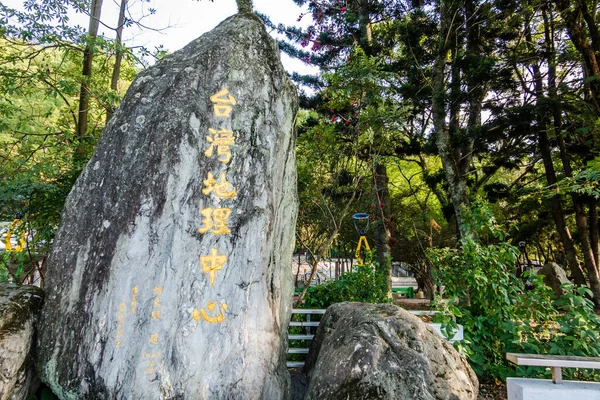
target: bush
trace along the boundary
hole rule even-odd
[[[435,305],[441,311],[456,318],[457,322],[463,325],[465,340],[456,344],[459,350],[465,354],[478,375],[504,375],[495,368],[504,365],[504,350],[505,322],[513,318],[515,303],[523,286],[511,272],[514,267],[519,250],[507,243],[485,246],[472,239],[461,240],[461,249],[441,249],[433,251],[430,255],[433,264],[434,276],[438,284],[445,285],[445,291],[448,301],[437,298]],[[453,321],[449,317],[442,325],[447,330],[454,327]]]
[[[529,353],[557,355],[569,355],[595,357],[600,356],[600,317],[594,313],[591,291],[585,287],[576,287],[570,283],[563,284],[564,295],[555,301],[551,299],[553,291],[543,285],[542,278],[538,277],[536,284],[536,290],[526,295],[524,301],[517,307],[515,327],[510,326],[515,333],[511,342],[507,344],[507,351]],[[565,369],[564,373],[567,379],[588,380],[600,381],[600,374],[597,370],[573,369]],[[544,368],[528,367],[519,367],[516,372],[521,375],[550,378],[551,373]],[[543,309],[535,305],[541,300],[548,303]],[[538,319],[526,318],[532,314],[533,309]]]
[[[302,308],[314,308],[323,309],[335,303],[347,301],[357,302],[384,303],[389,301],[387,295],[387,278],[384,274],[377,272],[375,267],[371,265],[359,266],[352,272],[344,274],[337,280],[328,282],[324,284],[312,287],[308,289],[303,303],[299,306]]]
[[[517,352],[541,354],[592,356],[600,356],[600,318],[594,313],[590,290],[584,287],[575,288],[571,283],[563,285],[566,294],[555,301],[551,289],[544,285],[542,276],[529,276],[534,285],[533,290],[526,291],[523,282],[514,275],[518,250],[504,239],[503,234],[495,229],[493,217],[480,205],[472,215],[478,216],[474,226],[494,235],[499,243],[486,245],[473,238],[462,239],[458,249],[440,249],[432,251],[430,255],[437,283],[445,286],[446,299],[436,298],[437,308],[447,314],[443,326],[447,332],[458,323],[464,326],[464,341],[455,343],[458,349],[465,354],[474,370],[480,377],[505,379],[508,375],[548,376],[550,372],[538,367],[516,367],[506,361],[505,356],[506,352]],[[594,371],[566,370],[564,376],[587,380],[599,380],[600,374]]]

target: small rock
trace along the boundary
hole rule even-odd
[[[338,399],[419,400],[461,400],[478,399],[478,380],[465,358],[431,328],[416,317],[397,306],[360,303],[339,303],[329,307],[318,328],[306,361],[305,371],[308,375],[309,383],[305,400],[334,400]]]
[[[22,400],[35,391],[39,382],[35,373],[35,368],[31,352],[35,329],[34,324],[38,313],[42,306],[44,294],[40,288],[33,286],[19,286],[8,283],[0,283],[0,365],[1,369],[0,378],[0,400]]]
[[[557,263],[553,262],[547,262],[538,273],[544,276],[544,283],[551,288],[552,288],[557,299],[565,293],[561,287],[562,284],[569,282],[565,272]]]

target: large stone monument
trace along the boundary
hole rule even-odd
[[[48,259],[47,294],[41,320],[38,367],[41,377],[61,399],[279,399],[288,397],[290,383],[285,364],[286,332],[290,314],[292,287],[290,269],[297,209],[293,130],[298,98],[280,63],[277,46],[256,15],[238,14],[221,23],[218,27],[138,75],[104,131],[96,151],[67,199],[52,253]]]

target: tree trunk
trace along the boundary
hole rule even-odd
[[[358,14],[360,35],[359,42],[361,46],[367,55],[371,55],[372,35],[372,28],[370,19],[369,8],[369,0],[359,0],[358,2],[359,10]]]
[[[95,43],[97,36],[103,0],[92,0],[91,4],[87,43],[84,52],[82,74],[82,81],[80,89],[80,96],[78,114],[78,121],[76,135],[78,142],[75,151],[74,159],[76,163],[80,164],[86,161],[86,147],[85,143],[87,136],[87,129],[89,109],[89,101],[90,95],[89,90],[89,86],[92,74],[92,69]]]
[[[548,88],[550,98],[554,100],[552,111],[555,133],[558,138],[559,149],[564,172],[566,177],[573,178],[573,171],[562,133],[562,117],[556,84],[556,67],[554,49],[554,32],[549,15],[550,10],[543,8],[542,12],[544,27],[546,51],[548,67]],[[598,271],[595,252],[591,241],[589,224],[585,209],[586,201],[584,197],[572,191],[571,195],[575,212],[575,217],[577,229],[577,234],[583,255],[585,268],[587,272],[590,288],[594,294],[594,302],[596,309],[600,308],[600,278]],[[534,66],[534,74],[536,81],[536,94],[539,108],[543,93],[543,89],[541,81],[541,74],[538,64]],[[575,270],[574,275],[578,284],[584,284],[583,273]],[[541,122],[547,126],[545,113],[539,112]],[[550,151],[546,133],[544,130],[545,142],[546,152]],[[547,129],[543,125],[542,130]],[[552,156],[547,154],[545,158]],[[597,249],[597,242],[595,248]]]
[[[391,263],[390,236],[391,212],[387,170],[385,164],[377,160],[375,160],[373,169],[374,189],[376,197],[376,209],[379,212],[377,216],[379,220],[375,225],[375,235],[376,257],[379,264],[379,272],[386,275],[388,298],[392,299],[392,276]],[[360,32],[360,37],[359,42],[364,51],[367,56],[371,56],[373,52],[372,45],[373,45],[372,30],[369,7],[369,0],[358,0],[358,12]]]
[[[576,253],[574,242],[569,229],[566,223],[564,212],[560,195],[554,194],[551,199],[551,212],[561,241],[564,247],[567,265],[573,277],[574,281],[577,285],[586,285],[585,277],[579,263]],[[549,185],[554,185],[557,181],[555,171],[552,162],[552,157],[549,142],[545,131],[538,134],[538,143],[543,160],[545,169],[546,179]]]
[[[600,278],[595,260],[589,232],[588,220],[584,208],[585,201],[582,196],[574,193],[572,195],[576,216],[577,231],[582,253],[584,257],[584,263],[587,273],[590,288],[594,295],[593,299],[596,309],[600,309]]]
[[[450,199],[453,205],[459,234],[462,238],[474,237],[473,233],[466,223],[465,212],[469,205],[467,189],[467,179],[465,166],[470,164],[471,155],[468,150],[469,144],[466,149],[459,146],[453,146],[452,139],[453,132],[446,124],[446,88],[444,84],[445,72],[445,67],[447,60],[448,52],[456,48],[456,41],[451,33],[457,29],[455,17],[458,13],[454,3],[440,2],[440,45],[432,71],[432,78],[433,100],[432,105],[433,123],[438,153],[442,162],[442,166],[449,186]],[[460,75],[453,69],[452,79],[460,79]],[[452,82],[455,87],[460,87],[460,83]],[[458,119],[453,115],[450,123]],[[472,139],[466,138],[467,143]],[[451,54],[456,55],[455,50]]]
[[[598,258],[599,254],[599,240],[600,242],[599,233],[599,218],[597,206],[597,200],[592,197],[588,198],[589,218],[589,225],[590,239],[595,262],[597,267],[600,266]]]
[[[591,15],[587,7],[589,2],[583,1],[558,0],[553,3],[555,3],[566,26],[571,41],[582,57],[586,77],[591,79],[586,79],[585,85],[589,91],[588,101],[595,107],[596,111],[600,111],[600,103],[598,97],[600,93],[600,66],[598,60],[598,52],[600,52],[600,41],[597,24],[594,16]]]
[[[391,277],[392,273],[391,266],[391,252],[389,243],[391,236],[391,219],[390,198],[388,186],[388,176],[385,164],[376,161],[374,168],[374,185],[377,203],[376,208],[377,212],[376,221],[374,225],[376,257],[379,264],[379,271],[387,277],[387,283],[388,297],[391,298],[392,294],[392,282]]]
[[[544,97],[542,76],[538,62],[533,62],[532,65],[536,97],[536,101],[538,108],[537,123],[538,143],[544,166],[546,178],[549,185],[555,185],[557,180],[552,157],[551,149],[546,130],[548,123],[548,115],[542,110],[541,103]],[[568,266],[573,276],[575,283],[580,285],[585,283],[585,278],[582,269],[580,268],[576,253],[575,244],[565,220],[564,212],[560,195],[554,194],[551,199],[551,209],[558,233],[565,250]],[[529,22],[527,22],[525,27],[527,43],[533,44]],[[529,50],[533,52],[531,45]]]
[[[120,10],[117,24],[115,46],[116,50],[115,55],[115,62],[112,73],[110,87],[116,94],[118,90],[118,84],[123,56],[122,41],[122,35],[124,27],[126,6],[127,7],[128,0],[121,0]],[[115,109],[114,105],[109,103],[106,110],[106,120],[107,124]]]
[[[486,94],[485,83],[480,81],[479,77],[471,77],[467,72],[468,111],[467,132],[467,140],[462,151],[463,155],[459,162],[459,167],[462,175],[466,177],[470,168],[472,157],[476,132],[481,126],[481,120],[482,104]],[[467,58],[476,60],[484,55],[480,26],[481,18],[477,7],[472,0],[465,1],[465,10],[464,14],[466,17],[465,21],[467,33],[466,54]],[[473,65],[471,69],[476,69],[477,65]]]

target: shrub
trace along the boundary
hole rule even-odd
[[[592,356],[600,356],[600,318],[594,313],[590,290],[584,287],[575,288],[572,284],[564,284],[565,295],[555,301],[552,297],[553,291],[543,284],[542,276],[528,276],[534,285],[533,290],[526,291],[523,282],[514,275],[518,250],[504,239],[503,233],[498,231],[491,214],[482,206],[477,206],[474,224],[480,230],[492,234],[499,241],[494,244],[483,244],[475,238],[461,239],[459,249],[435,249],[429,253],[437,283],[445,286],[446,299],[436,298],[436,307],[447,314],[442,326],[447,333],[458,323],[464,326],[464,341],[455,343],[458,349],[465,354],[476,373],[481,377],[490,377],[504,379],[509,375],[547,376],[551,373],[543,368],[532,367],[526,368],[509,365],[505,358],[506,352]],[[564,375],[584,379],[599,379],[600,373],[592,371],[578,371],[566,370]]]
[[[387,281],[385,275],[376,271],[375,267],[371,265],[359,266],[352,272],[341,275],[339,279],[334,281],[330,281],[324,284],[308,288],[304,302],[299,306],[302,308],[326,308],[335,303],[347,301],[357,302],[384,303],[389,301],[387,295]]]

